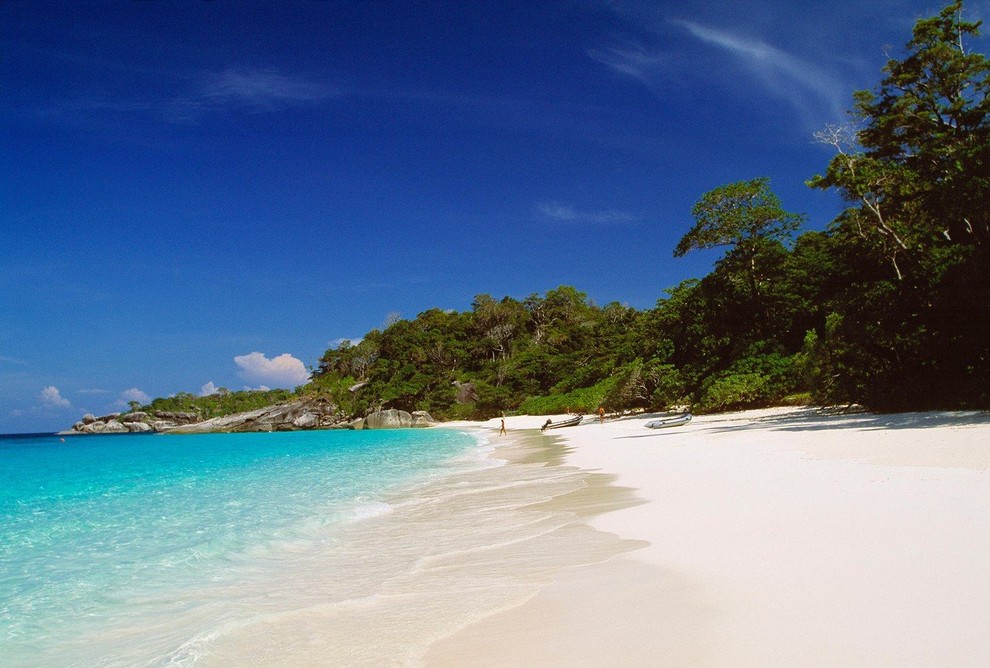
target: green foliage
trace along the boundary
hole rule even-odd
[[[742,181],[718,187],[704,194],[691,210],[696,222],[694,226],[680,241],[674,251],[674,257],[680,257],[692,250],[712,248],[720,246],[732,246],[745,257],[752,257],[756,252],[753,246],[758,240],[784,241],[800,227],[803,217],[784,210],[778,197],[770,190],[768,178],[763,177],[748,181]]]
[[[645,367],[644,374],[646,381],[646,387],[649,394],[649,405],[660,410],[664,410],[686,403],[689,392],[685,381],[680,371],[673,365],[654,360]]]
[[[794,357],[773,353],[746,357],[738,360],[723,372],[709,379],[702,387],[699,399],[694,408],[699,412],[709,412],[749,408],[776,404],[799,387],[799,373]]]
[[[524,414],[537,415],[547,415],[565,413],[591,414],[597,411],[598,407],[604,405],[605,398],[615,387],[615,380],[608,378],[591,387],[583,388],[560,394],[528,398],[520,405],[518,410]]]
[[[143,408],[149,411],[195,412],[204,419],[259,409],[270,405],[289,401],[297,396],[294,392],[280,389],[263,391],[251,390],[232,392],[221,387],[217,393],[205,396],[197,396],[189,393],[181,392],[166,398],[156,398]]]

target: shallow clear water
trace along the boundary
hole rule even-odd
[[[616,508],[633,501],[599,475],[560,464],[564,446],[537,433],[493,454],[482,431],[418,430],[167,436],[95,436],[0,439],[0,666],[67,666],[236,665],[419,666],[433,643],[493,613],[525,602],[562,569],[598,562],[643,545],[592,529],[580,518],[594,507]]]
[[[61,444],[56,436],[0,439],[0,665],[130,665],[192,662],[208,652],[198,640],[220,636],[225,625],[240,625],[264,612],[288,610],[297,603],[276,602],[287,590],[280,578],[303,583],[306,569],[323,560],[347,527],[391,510],[386,500],[397,489],[482,465],[475,437],[451,430],[399,430],[391,431],[332,431],[248,434],[97,436],[74,437]],[[353,587],[367,589],[375,576],[371,573]]]

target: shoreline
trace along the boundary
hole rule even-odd
[[[559,571],[550,583],[523,604],[494,614],[435,643],[424,658],[427,666],[467,666],[722,665],[986,665],[990,658],[990,422],[987,413],[831,414],[812,408],[780,408],[696,417],[688,426],[653,432],[642,427],[649,417],[627,417],[553,432],[566,444],[563,464],[612,475],[614,484],[634,489],[642,503],[585,518],[590,527],[625,538],[649,541],[649,545],[598,564]],[[541,418],[509,417],[509,430],[540,424]]]
[[[561,440],[544,436],[537,430],[516,430],[501,438],[474,422],[447,425],[478,437],[481,467],[469,463],[476,455],[468,455],[464,469],[453,459],[450,470],[438,471],[381,499],[388,510],[336,530],[326,556],[312,555],[322,577],[347,579],[345,574],[378,574],[366,590],[337,600],[300,600],[207,639],[198,665],[340,665],[344,666],[419,665],[432,644],[500,611],[514,609],[536,595],[559,572],[602,562],[647,544],[593,528],[585,520],[597,513],[640,503],[633,491],[614,485],[612,476],[565,465],[566,449]],[[345,563],[335,556],[344,545],[354,558]]]

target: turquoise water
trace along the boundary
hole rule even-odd
[[[69,437],[63,444],[54,436],[0,439],[0,665],[156,665],[197,660],[188,643],[214,633],[235,615],[239,598],[253,601],[240,607],[242,616],[257,615],[275,595],[254,584],[285,577],[334,545],[340,530],[364,519],[390,512],[389,494],[399,487],[449,475],[453,458],[464,464],[478,448],[476,439],[465,432],[433,430],[295,432],[267,434],[154,435]]]

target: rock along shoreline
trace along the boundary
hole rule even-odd
[[[228,433],[294,431],[325,429],[388,429],[430,427],[437,423],[426,411],[409,412],[393,409],[377,411],[362,418],[353,419],[341,413],[336,405],[326,400],[312,399],[278,404],[250,411],[205,419],[197,413],[169,411],[134,411],[127,413],[112,413],[101,416],[87,414],[70,429],[59,432],[63,436],[70,435],[164,433]]]

